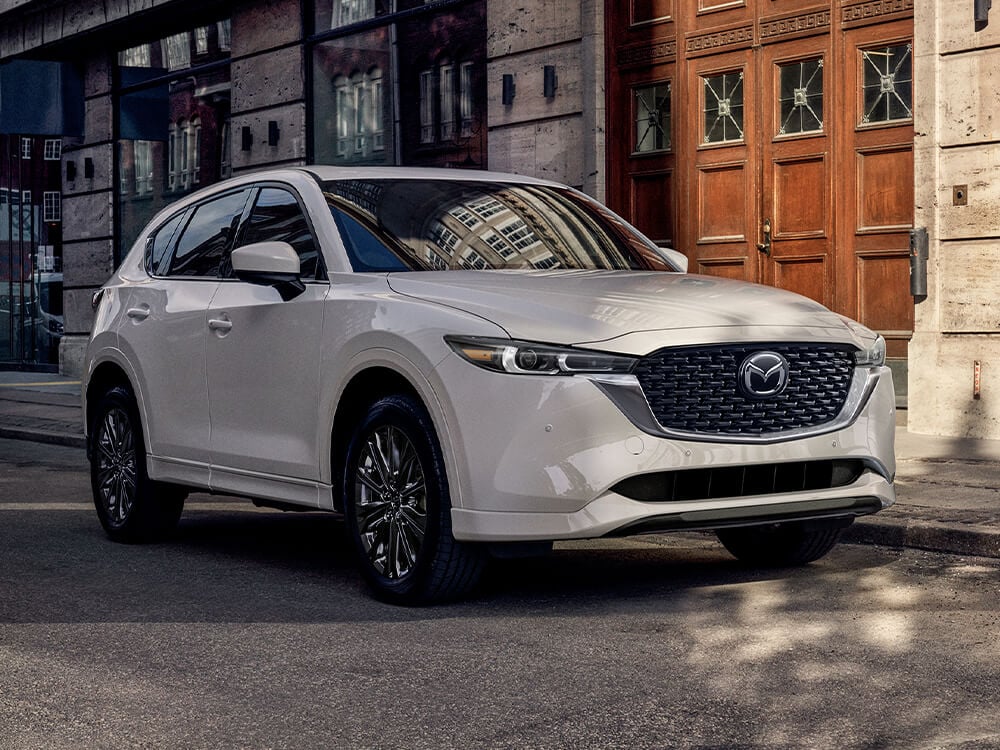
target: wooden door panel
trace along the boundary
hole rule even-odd
[[[912,144],[905,145],[856,149],[857,163],[857,194],[858,198],[856,231],[860,233],[875,231],[893,231],[908,230],[912,224],[913,210],[913,163]]]
[[[674,239],[673,221],[674,213],[673,208],[674,204],[673,173],[670,169],[646,173],[632,173],[631,178],[630,203],[632,222],[641,228],[648,237],[658,244],[673,247]]]
[[[741,200],[748,188],[748,172],[746,162],[705,165],[699,168],[697,178],[697,203],[698,207],[696,235],[700,244],[746,243],[746,221],[742,211]]]
[[[781,244],[773,250],[778,253],[787,241],[810,238],[817,239],[827,239],[830,224],[828,187],[829,183],[826,154],[821,153],[774,160],[772,182],[774,186],[774,218],[772,222],[772,236],[774,241]]]
[[[826,305],[828,296],[827,281],[827,257],[823,255],[814,256],[798,255],[793,255],[774,259],[774,285],[803,295],[820,302]]]

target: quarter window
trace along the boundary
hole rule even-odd
[[[190,221],[180,237],[169,270],[169,275],[178,276],[218,277],[220,273],[220,264],[231,244],[250,191],[245,191],[229,194],[202,204],[196,208]]]
[[[159,276],[166,274],[167,266],[170,256],[169,251],[185,216],[187,212],[182,212],[169,220],[158,229],[147,245],[147,269],[152,275]]]
[[[291,245],[300,257],[300,273],[303,279],[316,279],[319,263],[319,252],[305,216],[294,195],[283,189],[267,187],[261,190],[253,210],[244,228],[240,241],[241,245],[267,241],[283,241]]]

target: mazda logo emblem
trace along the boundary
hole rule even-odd
[[[776,396],[783,392],[788,385],[789,373],[789,366],[787,360],[779,354],[773,352],[765,351],[749,355],[741,364],[738,373],[739,386],[744,395],[752,399],[762,399]]]

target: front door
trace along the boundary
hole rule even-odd
[[[609,4],[609,66],[610,118],[623,121],[609,127],[609,202],[655,239],[670,242],[690,257],[692,271],[764,283],[801,293],[884,333],[891,356],[904,357],[912,328],[913,306],[908,284],[908,235],[913,213],[912,50],[912,7],[907,4],[798,0],[662,0]],[[671,137],[656,150],[639,136],[654,121]],[[648,96],[652,86],[671,91],[668,99]]]

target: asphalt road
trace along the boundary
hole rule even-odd
[[[369,598],[345,552],[344,525],[332,516],[255,511],[249,503],[193,495],[173,541],[153,546],[122,546],[106,540],[93,512],[82,451],[0,440],[0,748],[440,748],[545,747],[1000,748],[1000,561],[846,545],[805,569],[760,572],[741,568],[709,537],[692,534],[558,545],[549,559],[498,563],[475,598],[463,604],[401,610]]]

